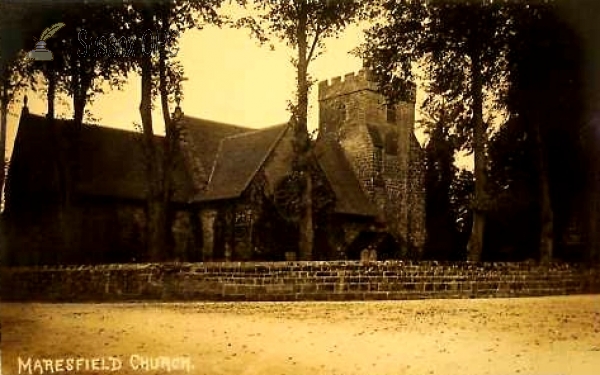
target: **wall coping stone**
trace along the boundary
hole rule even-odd
[[[429,261],[391,261],[366,262],[356,261],[293,261],[271,262],[199,262],[195,263],[181,262],[157,263],[136,263],[89,265],[53,265],[8,267],[0,266],[0,272],[60,271],[69,270],[128,270],[161,269],[167,271],[179,270],[184,272],[188,272],[194,269],[225,269],[232,270],[236,269],[245,270],[263,268],[279,270],[284,270],[289,267],[300,268],[334,267],[342,269],[346,267],[376,268],[381,269],[393,266],[409,269],[414,267],[419,268],[435,268],[434,272],[440,268],[469,269],[477,270],[483,269],[492,271],[506,269],[545,269],[560,270],[598,268],[593,266],[575,263],[565,263],[557,262],[544,265],[535,263],[523,262],[451,262]]]

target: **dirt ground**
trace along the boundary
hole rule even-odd
[[[495,374],[600,375],[600,295],[536,298],[473,300],[439,300],[327,303],[216,303],[80,304],[2,304],[0,309],[2,374],[32,373],[44,374],[68,370],[72,373],[155,374],[161,373],[186,374],[328,374],[360,375],[401,374]],[[99,361],[91,365],[94,358],[105,358],[103,368]],[[73,364],[78,358],[80,362],[79,372]],[[147,370],[153,363],[162,369]],[[163,361],[147,359],[163,356]],[[72,360],[70,368],[65,367],[68,359]]]

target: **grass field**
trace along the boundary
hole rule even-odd
[[[24,304],[2,303],[0,313],[2,328],[2,374],[30,373],[34,374],[63,373],[160,374],[316,374],[372,375],[433,374],[460,375],[491,374],[600,375],[600,295],[537,298],[469,300],[439,300],[329,303],[242,303]]]

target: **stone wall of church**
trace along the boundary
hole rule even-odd
[[[176,210],[172,218],[172,239],[173,253],[171,259],[178,261],[202,261],[202,251],[201,242],[196,237],[199,233],[199,225],[194,225],[194,216],[189,210]]]
[[[5,249],[1,260],[4,264],[23,265],[80,264],[93,264],[142,261],[146,259],[146,221],[143,203],[116,201],[99,201],[87,200],[75,203],[69,211],[60,210],[56,205],[40,206],[30,210],[24,210],[3,219],[3,228]],[[172,260],[199,260],[194,255],[197,251],[194,239],[192,225],[188,211],[176,211],[173,216],[172,240],[173,252],[168,257]]]
[[[53,264],[94,264],[107,262],[140,260],[140,253],[144,246],[144,230],[143,209],[123,203],[117,205],[106,202],[87,202],[75,204],[68,211],[59,209],[58,205],[39,206],[13,213],[4,219],[7,235],[6,241],[8,263],[22,265]]]
[[[56,264],[57,258],[67,254],[61,254],[65,250],[60,235],[60,223],[58,219],[57,212],[51,207],[46,207],[40,206],[36,212],[27,212],[17,215],[8,216],[3,214],[2,221],[2,237],[3,237],[0,263],[6,265],[27,265]]]

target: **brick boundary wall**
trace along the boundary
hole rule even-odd
[[[145,300],[174,301],[278,301],[311,300],[385,300],[439,298],[479,298],[539,296],[600,293],[600,269],[571,264],[555,264],[544,266],[527,263],[475,263],[410,262],[394,261],[366,263],[343,261],[329,262],[216,263],[138,264],[117,264],[113,265],[6,268],[0,268],[0,295],[3,301],[88,302],[107,302]]]

